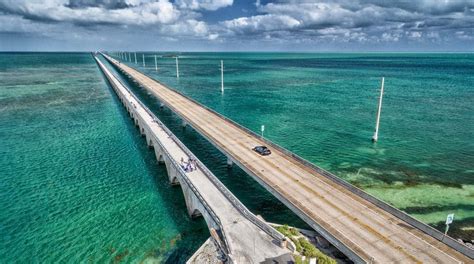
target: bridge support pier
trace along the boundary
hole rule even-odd
[[[227,157],[227,161],[226,164],[227,162],[227,167],[230,167],[228,168],[232,167],[234,162],[233,161],[230,157]]]
[[[154,146],[155,154],[156,158],[159,164],[163,164],[164,161],[161,149],[161,146],[157,144]]]
[[[150,148],[154,148],[154,145],[152,140],[148,133],[145,133],[146,143],[147,141],[147,146]]]
[[[178,170],[171,161],[169,157],[165,155],[164,158],[164,162],[166,166],[168,174],[169,181],[171,185],[180,185],[180,183],[178,177]]]

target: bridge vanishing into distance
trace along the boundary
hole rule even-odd
[[[473,263],[474,252],[452,238],[421,222],[307,161],[293,153],[263,138],[251,131],[201,104],[147,76],[139,71],[107,55],[102,54],[109,62],[133,80],[153,94],[159,100],[228,157],[229,162],[236,164],[240,167],[308,224],[356,263]],[[273,153],[268,156],[260,156],[251,149],[258,145],[267,145]]]
[[[117,79],[98,58],[94,56],[100,68],[139,129],[141,134],[145,136],[147,144],[154,149],[158,161],[163,162],[166,166],[170,183],[180,185],[184,194],[188,212],[191,217],[203,216],[211,233],[211,238],[219,253],[219,258],[228,263],[258,263],[276,258],[292,260],[291,251],[285,247],[290,244],[285,243],[284,236],[270,226],[266,222],[252,214],[194,155],[131,91]],[[182,159],[186,160],[191,159],[196,161],[196,169],[186,172],[180,163]]]

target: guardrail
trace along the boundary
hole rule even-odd
[[[227,255],[231,254],[232,249],[226,237],[224,229],[221,221],[219,217],[212,208],[203,197],[199,191],[189,179],[186,173],[183,169],[171,156],[169,152],[154,133],[150,133],[151,135],[160,146],[165,153],[178,171],[181,177],[203,205],[206,210],[216,223],[219,227],[225,245],[225,249],[221,248],[222,251]],[[153,120],[156,123],[172,138],[175,143],[179,145],[183,145],[164,125],[161,121],[159,121],[153,113],[134,95],[120,80],[116,78],[116,79],[125,89],[150,116]],[[106,75],[107,78],[117,92],[120,93],[115,86],[115,83]],[[195,158],[193,154],[187,149],[183,149],[188,156]],[[145,123],[143,119],[140,115],[136,115]],[[102,67],[106,67],[101,65],[100,65]]]
[[[196,160],[198,166],[204,173],[208,178],[224,195],[239,212],[250,221],[261,229],[273,238],[281,242],[284,238],[284,236],[268,224],[257,217],[250,211],[239,201],[216,176],[185,146],[160,120],[156,118],[156,117],[147,107],[142,104],[143,108],[147,111],[149,115],[156,119],[156,123],[160,125],[160,126],[180,147],[186,154]]]
[[[402,220],[423,232],[467,256],[474,259],[474,250],[471,249],[452,238],[444,235],[445,234],[428,225],[416,219],[402,211],[375,197],[355,186],[329,172],[315,165],[307,160],[292,152],[269,140],[260,137],[260,135],[253,131],[224,116],[223,115],[193,99],[181,92],[170,88],[169,89],[184,97],[203,108],[225,120],[235,126],[243,130],[250,135],[260,138],[262,141],[276,149],[294,158],[298,161],[314,170],[318,173],[335,182],[341,185],[346,189],[378,207]],[[146,76],[167,88],[168,86],[152,77]]]

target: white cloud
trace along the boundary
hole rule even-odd
[[[474,40],[474,36],[472,35],[466,34],[466,32],[462,31],[457,31],[455,34],[455,35],[458,39],[465,40]]]
[[[221,22],[222,27],[236,35],[251,35],[255,38],[265,39],[272,32],[288,32],[280,35],[291,40],[297,38],[318,40],[372,42],[398,42],[404,39],[411,40],[418,40],[424,38],[437,39],[442,38],[441,34],[448,34],[452,27],[467,27],[474,25],[473,13],[468,11],[468,6],[474,6],[474,2],[470,3],[464,0],[448,1],[431,1],[425,0],[410,2],[406,2],[379,0],[322,0],[317,2],[302,0],[281,0],[275,3],[262,4],[258,0],[256,4],[259,14],[248,17],[241,17]]]
[[[261,15],[249,17],[243,17],[223,22],[224,26],[232,30],[244,32],[269,31],[276,30],[284,30],[294,28],[300,25],[300,21],[295,19],[290,16],[284,15],[277,15],[270,14],[266,15]]]
[[[416,32],[407,32],[407,34],[410,38],[417,39],[418,39],[422,37],[422,33],[420,32],[414,31]]]
[[[202,41],[208,44],[258,42],[265,41],[273,43],[298,44],[325,44],[331,47],[335,44],[348,42],[364,44],[379,44],[385,47],[392,43],[399,45],[421,41],[438,44],[444,41],[445,43],[464,42],[474,39],[474,0],[435,1],[431,0],[407,1],[370,0],[278,0],[271,3],[255,0],[245,6],[233,6],[233,0],[0,0],[0,33],[16,33],[26,35],[30,32],[39,35],[63,39],[68,38],[85,39],[89,33],[92,39],[99,39],[105,36],[129,36],[116,41],[128,41],[146,33],[147,40],[152,42],[156,39],[167,41],[174,40],[181,43],[189,39]],[[212,18],[207,17],[210,12],[225,7],[235,8],[240,17],[231,18],[222,22],[220,12],[212,12]],[[226,12],[225,17],[232,15]],[[241,12],[245,8],[249,11]]]
[[[209,34],[208,39],[211,40],[216,40],[219,36],[219,34],[213,33],[214,34]]]
[[[3,0],[0,5],[4,9],[12,13],[35,20],[45,21],[74,22],[72,23],[87,24],[105,23],[112,24],[143,25],[165,23],[171,23],[177,20],[180,15],[180,11],[175,8],[168,0],[159,0],[155,2],[143,1],[136,0],[134,1],[128,0],[127,3],[132,4],[130,8],[114,9],[108,9],[101,7],[89,6],[85,6],[81,8],[72,8],[67,5],[70,2],[63,0],[37,1],[18,0],[14,1],[11,0],[7,1]]]
[[[401,35],[398,33],[386,33],[386,32],[382,34],[381,39],[382,41],[389,42],[396,42],[400,40]]]
[[[163,27],[162,32],[166,34],[177,35],[175,36],[183,35],[187,35],[203,37],[207,37],[209,33],[209,30],[207,25],[205,22],[199,21],[192,19],[188,19],[190,20],[181,21],[165,27]]]
[[[177,0],[176,3],[180,8],[187,9],[198,10],[202,9],[209,10],[217,10],[217,9],[225,7],[230,6],[233,4],[233,0]]]

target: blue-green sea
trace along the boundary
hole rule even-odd
[[[147,52],[143,68],[142,53],[137,52],[138,64],[125,62],[257,132],[265,125],[264,136],[421,220],[441,230],[447,213],[455,213],[455,220],[449,230],[454,238],[474,239],[474,54],[376,53],[179,53],[180,79],[176,79],[174,53]],[[0,263],[104,262],[163,263],[183,263],[209,236],[204,219],[189,219],[180,187],[169,185],[164,166],[158,164],[97,67],[90,53],[0,53]],[[182,128],[180,120],[168,109],[160,109],[157,99],[120,76],[205,164],[253,211],[269,221],[305,227],[304,223],[237,167],[227,168],[225,157],[191,128]],[[372,143],[381,77],[385,77],[385,90],[378,143]],[[225,92],[220,92],[220,59],[224,61]],[[155,53],[158,60],[158,72],[154,64]]]

